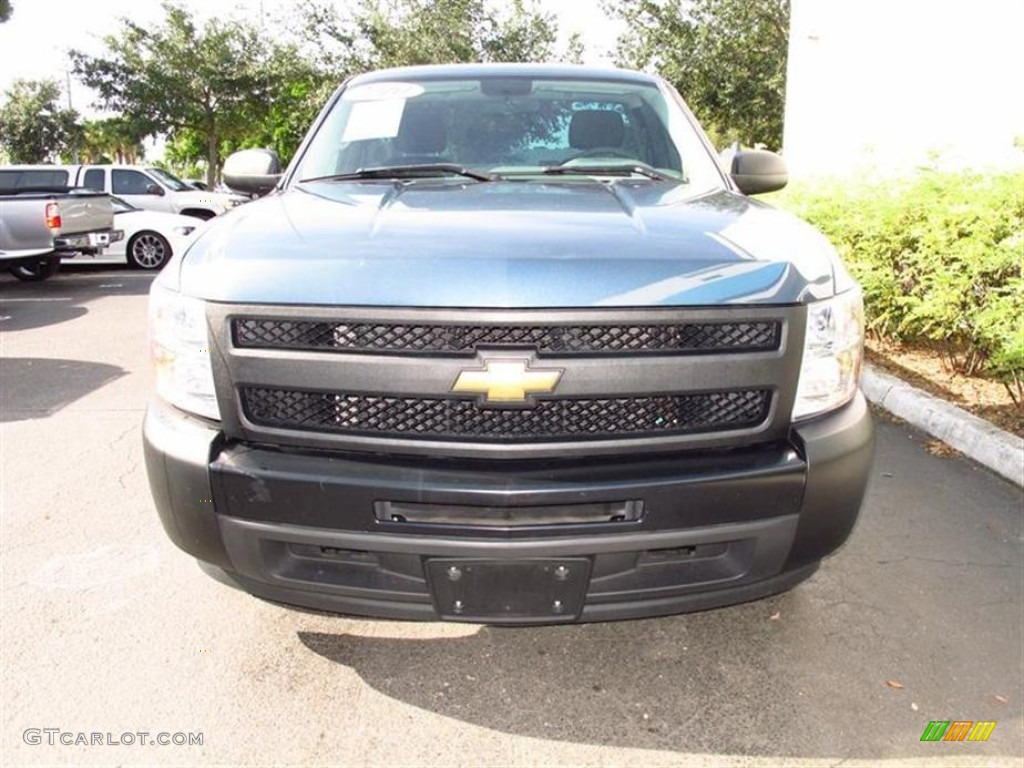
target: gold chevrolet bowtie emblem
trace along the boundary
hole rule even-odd
[[[526,403],[532,394],[553,392],[562,374],[562,370],[530,370],[528,366],[529,360],[510,360],[500,361],[490,360],[485,362],[483,370],[465,370],[461,372],[452,387],[452,392],[469,393],[484,395],[484,403]]]

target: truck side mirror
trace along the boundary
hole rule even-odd
[[[266,195],[276,187],[282,176],[281,162],[276,152],[268,149],[246,149],[231,154],[224,163],[223,172],[224,183],[234,191],[246,194]]]
[[[730,175],[740,191],[747,195],[752,195],[770,192],[782,189],[788,182],[788,171],[784,159],[776,153],[763,150],[742,150],[736,152],[732,159]]]
[[[160,196],[164,196],[166,193],[164,189],[159,185],[155,183],[150,183],[146,189],[146,194],[151,195]]]

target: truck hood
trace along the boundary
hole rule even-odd
[[[173,193],[177,202],[182,205],[215,205],[226,209],[231,208],[234,201],[246,201],[243,196],[213,191],[191,190],[181,190]]]
[[[242,207],[211,223],[181,261],[180,289],[188,295],[231,303],[515,308],[619,306],[690,306],[735,304],[793,304],[834,295],[838,260],[824,236],[795,217],[724,189],[696,195],[687,185],[645,181],[467,182],[463,180],[433,179],[408,182],[311,182]]]

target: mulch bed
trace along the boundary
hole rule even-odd
[[[867,359],[877,367],[931,394],[949,401],[1013,434],[1024,437],[1024,404],[1014,403],[1007,390],[1001,383],[979,377],[962,375],[948,369],[934,352],[872,339],[867,342]]]

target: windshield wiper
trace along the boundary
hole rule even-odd
[[[495,181],[497,177],[469,169],[454,163],[433,163],[425,164],[374,167],[368,168],[362,168],[350,173],[328,175],[301,179],[299,183],[322,181],[335,181],[404,178],[431,177],[448,174],[462,176],[484,182]]]
[[[636,174],[652,179],[664,181],[683,182],[680,178],[672,176],[644,163],[624,163],[620,164],[608,164],[602,165],[598,164],[557,166],[546,168],[539,173],[546,175],[618,175]]]

